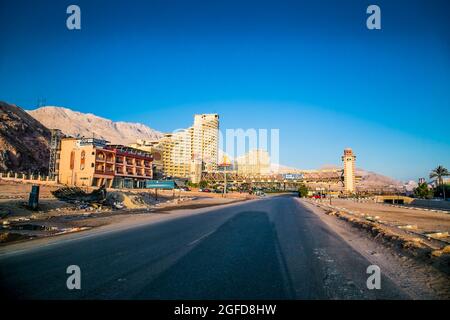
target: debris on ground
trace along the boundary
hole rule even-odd
[[[449,236],[448,232],[431,232],[429,233],[416,231],[417,225],[397,225],[376,219],[366,214],[355,214],[355,212],[346,209],[315,202],[309,202],[324,210],[325,214],[335,216],[340,219],[351,223],[354,227],[365,230],[374,237],[374,239],[380,241],[390,247],[397,247],[404,253],[420,260],[432,263],[435,267],[450,275],[450,247],[445,239]]]
[[[117,191],[108,193],[106,200],[106,204],[110,205],[115,209],[134,209],[145,208],[146,204],[139,194]]]
[[[10,211],[7,209],[0,209],[0,219],[6,218],[9,214],[10,216]]]
[[[18,233],[5,232],[0,234],[0,243],[4,243],[22,240],[33,238],[33,236],[27,235],[22,234]]]
[[[103,203],[106,199],[107,191],[106,193],[106,188],[107,187],[103,186],[98,189],[88,193],[78,187],[64,187],[51,192],[57,198],[61,200],[71,202],[94,203]]]
[[[439,239],[443,238],[447,238],[449,237],[449,233],[447,232],[433,232],[429,233],[425,233],[425,235],[429,238]]]

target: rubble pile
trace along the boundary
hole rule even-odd
[[[103,203],[106,199],[106,194],[107,194],[105,186],[103,186],[98,189],[91,192],[92,193],[87,193],[81,189],[77,187],[64,187],[51,192],[53,195],[60,200],[71,202],[99,203]]]

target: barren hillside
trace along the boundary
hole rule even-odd
[[[152,140],[159,139],[163,134],[140,123],[116,122],[88,113],[77,112],[67,108],[48,106],[32,110],[27,112],[36,119],[49,128],[60,129],[67,135],[76,136],[95,137],[104,139],[114,144],[127,144],[135,142],[137,139]]]
[[[48,170],[49,150],[50,132],[47,128],[24,111],[20,107],[2,102],[0,102],[0,170],[27,171],[39,171],[44,173]]]

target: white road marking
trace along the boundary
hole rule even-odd
[[[205,234],[197,239],[193,241],[188,244],[187,245],[187,246],[191,246],[194,245],[202,240],[215,232],[217,230],[214,230],[210,232]]]

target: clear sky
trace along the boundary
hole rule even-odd
[[[194,113],[218,112],[221,118],[221,128],[280,128],[280,163],[307,169],[327,164],[339,164],[343,148],[352,146],[357,156],[357,166],[404,180],[427,176],[430,170],[440,164],[450,168],[450,5],[450,1],[348,1],[319,1],[175,0],[122,1],[78,0],[64,1],[46,0],[0,0],[0,99],[28,109],[35,108],[38,98],[45,98],[47,104],[67,107],[82,112],[89,112],[114,120],[141,122],[155,129],[168,132],[191,125]],[[366,8],[370,3],[381,6],[382,30],[369,31],[366,27]],[[81,31],[69,31],[66,27],[66,7],[74,3],[81,7]]]

